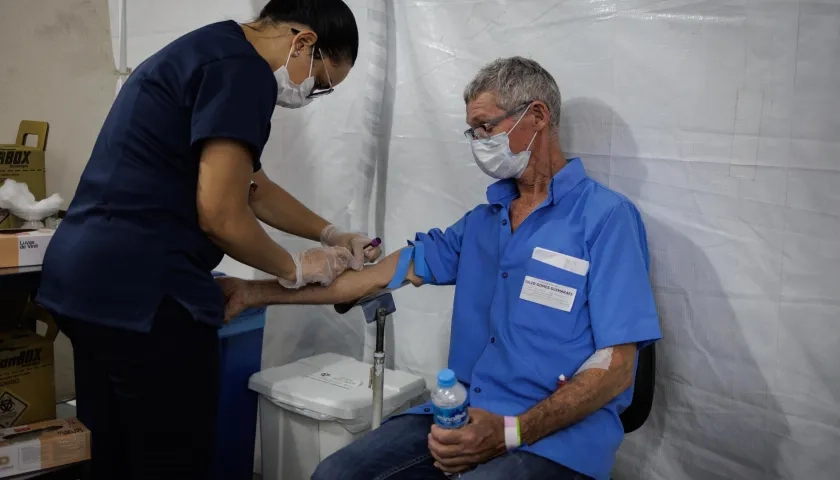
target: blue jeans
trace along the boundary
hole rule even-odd
[[[434,466],[434,460],[429,451],[427,438],[433,421],[431,415],[405,415],[386,422],[381,427],[328,457],[320,464],[311,479],[314,480],[447,480],[446,476]],[[494,459],[460,475],[460,480],[583,480],[587,477],[549,460],[526,452],[518,451]]]

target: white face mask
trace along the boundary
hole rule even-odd
[[[523,152],[513,153],[510,148],[508,132],[504,132],[485,139],[471,139],[471,148],[476,164],[486,174],[497,179],[519,178],[527,167],[530,157],[530,148],[536,136],[536,131],[528,146]],[[511,129],[510,132],[515,128],[527,112],[527,108]]]
[[[276,105],[286,108],[300,108],[307,105],[313,101],[313,98],[308,98],[312,91],[315,83],[315,79],[312,75],[312,70],[314,58],[314,51],[310,61],[309,76],[299,85],[294,83],[290,78],[287,65],[292,53],[290,49],[286,64],[278,69],[274,74],[278,87]]]

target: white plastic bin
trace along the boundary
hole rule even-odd
[[[327,353],[300,360],[284,366],[268,369],[253,375],[248,387],[261,395],[259,400],[262,480],[308,480],[320,461],[370,430],[372,415],[372,392],[369,383],[371,365],[337,354]],[[425,382],[423,378],[403,372],[386,369],[384,381],[383,416],[402,411],[425,392]]]

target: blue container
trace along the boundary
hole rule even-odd
[[[258,395],[247,387],[250,376],[261,370],[263,335],[266,319],[266,308],[248,309],[219,330],[220,366],[220,388],[217,419],[217,441],[212,480],[253,480],[254,453],[257,419]],[[223,276],[215,271],[213,276]]]

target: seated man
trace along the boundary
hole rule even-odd
[[[649,276],[646,234],[638,211],[629,200],[588,178],[579,159],[566,160],[559,144],[560,94],[554,78],[534,61],[517,57],[497,60],[481,69],[464,93],[472,152],[481,170],[500,181],[487,188],[487,204],[479,205],[446,230],[418,234],[412,245],[415,264],[397,282],[407,277],[413,284],[456,284],[448,365],[470,392],[469,424],[455,431],[435,427],[429,403],[389,420],[376,430],[324,460],[312,478],[321,480],[422,479],[446,478],[445,473],[460,472],[463,479],[608,479],[624,431],[618,415],[631,403],[637,350],[661,337]],[[329,288],[310,287],[291,292],[269,281],[247,283],[231,279],[224,283],[230,315],[247,306],[280,303],[341,303],[383,288],[393,279],[399,252],[362,271],[345,273]]]

